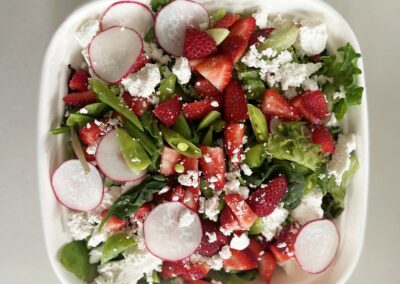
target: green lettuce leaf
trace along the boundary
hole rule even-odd
[[[173,0],[151,0],[150,3],[150,5],[153,11],[156,12],[166,5],[172,1]]]

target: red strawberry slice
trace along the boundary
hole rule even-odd
[[[186,119],[190,121],[195,120],[199,120],[203,118],[210,112],[214,110],[219,110],[221,107],[221,98],[205,98],[205,99],[198,101],[190,103],[184,104],[182,110],[184,115]]]
[[[79,134],[81,141],[87,145],[93,145],[97,144],[102,133],[102,131],[100,127],[93,121],[92,121],[80,129]]]
[[[231,27],[230,30],[230,35],[228,36],[237,36],[241,37],[247,41],[251,38],[250,37],[254,32],[256,28],[256,20],[252,17],[248,17],[237,20]]]
[[[240,226],[239,222],[232,211],[227,205],[222,211],[220,215],[220,221],[221,225],[225,230],[230,231],[240,231],[244,229]]]
[[[72,77],[69,83],[69,87],[73,90],[80,91],[78,92],[83,92],[88,91],[88,76],[87,72],[82,69],[77,69],[73,76]]]
[[[214,23],[213,28],[230,28],[240,17],[238,14],[228,13],[225,15],[219,20]]]
[[[327,154],[331,154],[334,152],[335,148],[334,140],[332,135],[329,131],[325,126],[320,125],[313,128],[311,138],[313,143],[321,145],[322,151],[323,153]]]
[[[128,221],[119,219],[117,216],[113,215],[112,214],[103,227],[105,231],[109,232],[113,232],[117,231],[121,229],[127,225],[127,222]],[[101,212],[101,218],[104,218],[108,211],[108,209],[107,209]]]
[[[198,212],[199,210],[200,205],[199,204],[199,198],[201,194],[200,188],[196,187],[187,187],[185,193],[183,200],[183,203],[189,208],[195,212]]]
[[[184,50],[183,52],[184,56],[190,60],[195,59],[203,58],[212,54],[217,50],[215,41],[208,33],[198,28],[187,28],[186,31],[184,43]]]
[[[250,243],[248,247],[245,249],[248,250],[252,254],[255,259],[259,259],[259,258],[263,251],[263,246],[257,241],[253,239],[250,239]]]
[[[164,146],[161,156],[160,169],[160,173],[166,176],[167,176],[171,175],[175,173],[175,165],[179,162],[182,157],[182,155],[177,151],[168,147]]]
[[[228,205],[239,222],[240,225],[243,229],[248,230],[253,224],[257,218],[257,216],[252,210],[248,204],[245,201],[239,194],[229,194],[224,196],[224,199]]]
[[[125,103],[135,114],[135,115],[139,117],[143,115],[144,112],[152,106],[151,102],[146,98],[140,97],[135,97],[131,96],[128,92],[125,92],[122,97]]]
[[[184,280],[190,281],[199,280],[207,276],[207,275],[209,271],[210,270],[208,265],[204,263],[199,262],[197,263],[190,263],[190,265],[184,272],[181,276]]]
[[[242,37],[240,36],[228,36],[221,44],[219,47],[220,52],[229,56],[233,62],[237,62],[243,55],[246,50],[249,42]]]
[[[152,208],[151,204],[149,203],[144,203],[134,214],[135,219],[140,222],[144,222],[145,219],[150,212],[151,212]]]
[[[224,153],[223,149],[219,147],[213,147],[201,146],[201,150],[203,155],[200,159],[200,165],[204,176],[209,183],[210,187],[211,187],[219,191],[223,189],[225,184],[226,178],[226,171]]]
[[[189,60],[189,64],[191,68],[192,71],[197,71],[197,66],[201,63],[207,59],[208,58],[202,58],[200,59],[195,59]]]
[[[173,189],[171,194],[170,196],[170,200],[173,201],[179,202],[183,203],[184,201],[185,196],[186,192],[182,185],[178,185]]]
[[[162,269],[161,274],[164,278],[168,278],[175,277],[182,275],[186,270],[186,267],[189,265],[186,260],[182,260],[182,261],[173,262],[169,261],[164,261],[162,265]]]
[[[266,28],[264,29],[256,30],[250,37],[249,42],[249,46],[260,43],[260,42],[259,38],[262,37],[266,38],[267,37],[276,29],[274,28]]]
[[[219,55],[212,56],[198,64],[195,69],[204,77],[214,85],[218,90],[222,91],[227,86],[230,81],[232,77],[233,68],[233,64],[230,58],[226,55],[221,54]]]
[[[201,280],[196,280],[194,281],[185,281],[189,284],[210,284],[212,283],[207,281]]]
[[[228,272],[231,270],[243,271],[244,270],[249,270],[257,268],[257,260],[252,254],[249,250],[240,250],[231,249],[232,256],[228,259],[224,259],[224,269]]]
[[[329,113],[328,111],[328,107],[326,99],[324,95],[319,89],[315,91],[311,91],[297,96],[290,102],[298,112],[303,117],[312,123],[318,125],[322,124],[325,119]]]
[[[217,253],[220,249],[228,243],[228,237],[223,234],[219,229],[219,227],[217,223],[212,222],[208,220],[202,220],[202,224],[203,234],[202,240],[197,250],[198,253],[204,256],[210,257]],[[215,241],[213,238],[215,235]]]
[[[284,96],[280,94],[274,90],[269,89],[265,91],[264,96],[262,103],[261,110],[265,115],[276,116],[282,119],[288,120],[292,120],[296,121],[301,119],[297,112],[289,103]]]
[[[85,158],[88,162],[91,162],[96,160],[95,154],[90,154],[87,152],[87,148],[89,147],[85,146],[82,146],[83,151]]]
[[[276,262],[273,256],[270,252],[266,251],[260,258],[258,262],[258,268],[261,278],[266,281],[264,283],[269,284],[271,280],[272,276],[276,269]]]
[[[206,79],[204,78],[199,78],[196,82],[194,86],[195,90],[201,95],[204,97],[221,97],[222,95],[222,93],[216,88],[215,88],[213,84]]]
[[[243,89],[239,83],[235,80],[231,80],[229,84],[226,89],[224,99],[224,120],[228,123],[237,123],[244,122],[248,117],[248,112],[247,103]]]
[[[96,94],[94,92],[90,91],[87,91],[83,92],[71,93],[64,97],[63,98],[64,103],[71,106],[76,107],[83,107],[89,104],[95,103],[97,100]]]
[[[154,115],[167,126],[170,127],[174,125],[180,113],[181,108],[178,96],[173,96],[173,97],[166,101],[158,105],[153,111]]]
[[[247,202],[256,215],[262,217],[267,216],[273,212],[287,192],[288,188],[288,182],[285,176],[278,176],[252,193],[248,199]]]
[[[229,159],[231,165],[236,167],[240,165],[242,152],[243,148],[243,139],[245,132],[245,128],[244,124],[230,124],[225,127],[224,132],[224,141],[225,149]]]
[[[299,232],[300,227],[297,223],[293,223],[289,225],[282,229],[276,237],[276,242],[268,246],[275,258],[277,262],[281,264],[286,261],[294,258],[294,245],[296,238],[298,232]]]
[[[137,72],[142,68],[148,63],[151,61],[144,55],[142,55],[142,56],[138,58],[138,59],[135,63],[133,67],[132,72]]]

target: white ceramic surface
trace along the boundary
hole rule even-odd
[[[43,223],[48,254],[53,267],[60,280],[64,283],[81,283],[74,276],[63,269],[57,260],[57,250],[70,239],[63,226],[62,210],[55,200],[51,189],[49,177],[52,171],[64,158],[64,146],[65,140],[60,136],[53,136],[48,132],[49,128],[58,125],[63,113],[62,97],[66,94],[67,65],[79,66],[81,60],[79,47],[74,38],[74,31],[84,20],[100,14],[112,1],[101,0],[87,4],[72,14],[61,26],[55,34],[48,48],[43,67],[40,95],[38,126],[38,174]],[[365,228],[369,170],[369,146],[367,104],[365,90],[362,107],[352,107],[349,114],[343,122],[346,132],[354,132],[357,136],[357,153],[360,163],[360,168],[350,185],[347,197],[347,208],[338,222],[342,240],[337,258],[329,269],[320,275],[302,274],[290,279],[280,271],[273,279],[272,284],[287,283],[342,283],[346,281],[354,268],[361,252]],[[207,1],[201,1],[210,10],[223,6],[232,11],[254,10],[258,6],[267,4],[271,8],[273,13],[281,12],[301,16],[323,19],[327,25],[329,36],[328,50],[332,51],[349,41],[359,52],[360,48],[354,33],[344,19],[333,9],[328,5],[318,0],[305,0],[233,1]],[[364,76],[359,77],[359,84],[365,87]],[[361,60],[359,66],[364,67]]]

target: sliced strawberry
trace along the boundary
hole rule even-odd
[[[332,135],[329,131],[325,126],[320,125],[313,128],[311,137],[314,144],[318,144],[321,145],[322,151],[323,153],[327,154],[331,154],[334,152],[335,148],[334,140]]]
[[[172,191],[170,195],[170,200],[173,201],[179,202],[183,203],[185,196],[186,192],[182,185],[177,185]]]
[[[300,120],[300,117],[296,110],[289,103],[284,96],[275,91],[271,89],[265,90],[265,92],[261,108],[262,112],[266,115],[276,116],[283,119],[288,120],[293,120],[295,121]]]
[[[291,102],[291,103],[298,112],[303,117],[309,121],[314,124],[319,125],[324,121],[328,114],[328,107],[326,99],[324,95],[320,90],[312,91],[296,96]]]
[[[204,77],[214,85],[218,90],[222,91],[228,84],[232,77],[233,68],[233,64],[230,58],[226,55],[221,54],[219,55],[212,56],[198,64],[195,69]]]
[[[247,48],[248,44],[248,42],[243,38],[239,36],[228,36],[221,44],[219,47],[220,52],[229,56],[233,62],[237,62],[243,55]]]
[[[183,203],[189,208],[195,212],[198,212],[199,210],[200,205],[199,204],[199,198],[201,194],[200,188],[192,187],[187,187],[185,193],[183,200]]]
[[[63,98],[64,103],[71,106],[76,107],[83,107],[89,104],[95,103],[97,100],[96,94],[94,92],[90,91],[87,91],[83,92],[71,93],[64,97]]]
[[[288,182],[285,176],[278,176],[252,193],[248,198],[247,202],[251,208],[258,216],[262,217],[267,216],[272,213],[279,204],[287,192],[288,188]]]
[[[238,14],[228,13],[225,15],[219,20],[214,23],[213,28],[230,28],[240,17]]]
[[[268,247],[274,256],[277,262],[281,264],[286,261],[294,258],[294,245],[296,238],[298,232],[299,232],[300,227],[297,223],[293,223],[287,226],[282,229],[276,237],[275,243],[269,245]]]
[[[167,176],[171,175],[175,173],[175,165],[179,162],[182,157],[182,155],[177,151],[168,147],[164,146],[161,156],[160,169],[160,173],[166,176]]]
[[[87,72],[82,69],[77,69],[71,79],[69,83],[69,87],[73,90],[80,91],[78,92],[83,92],[88,91],[88,76]]]
[[[252,210],[250,207],[239,194],[228,194],[224,196],[224,199],[236,217],[239,222],[240,226],[244,229],[248,230],[253,224],[257,218],[257,216]]]
[[[237,20],[231,27],[230,30],[230,35],[228,36],[237,36],[241,37],[247,41],[251,38],[250,37],[254,32],[256,28],[256,20],[252,17],[248,17]]]
[[[181,108],[178,96],[173,96],[173,97],[166,101],[165,101],[157,106],[153,111],[154,115],[167,126],[170,127],[174,125],[180,113]]]
[[[197,71],[197,66],[201,63],[207,59],[208,58],[202,58],[200,59],[195,59],[189,60],[189,64],[191,68],[192,71]]]
[[[139,117],[143,115],[144,112],[152,106],[151,102],[146,98],[140,97],[133,97],[127,92],[125,92],[122,97],[123,97],[123,100],[128,107],[135,113],[135,115]]]
[[[218,191],[223,189],[225,184],[226,176],[226,171],[224,153],[223,149],[219,147],[213,147],[201,146],[201,150],[203,155],[200,159],[200,165],[202,169],[203,175],[208,181],[210,186]]]
[[[86,146],[84,146],[82,147],[85,158],[88,162],[91,162],[96,160],[95,154],[90,154],[87,152],[87,148],[89,147]]]
[[[184,44],[184,50],[183,52],[184,56],[190,60],[195,59],[203,58],[212,54],[216,52],[217,48],[216,49],[216,44],[213,38],[206,32],[198,28],[192,28],[190,27],[186,29]]]
[[[225,127],[224,132],[224,141],[225,149],[231,165],[236,167],[240,165],[242,152],[243,148],[243,139],[245,132],[245,128],[244,124],[230,124]]]
[[[260,258],[258,262],[258,268],[261,278],[266,281],[264,283],[269,284],[271,280],[272,276],[276,269],[276,262],[273,256],[270,252],[266,251]]]
[[[162,269],[161,274],[164,278],[168,278],[175,277],[182,275],[186,270],[186,268],[188,265],[187,261],[186,260],[182,260],[182,261],[173,262],[169,261],[164,261],[162,265]]]
[[[183,279],[188,281],[199,280],[207,276],[208,273],[210,269],[208,265],[204,263],[199,262],[197,263],[190,263],[190,265],[181,276]]]
[[[266,28],[264,29],[256,30],[250,37],[249,42],[249,46],[260,43],[260,42],[259,38],[262,37],[266,38],[267,37],[276,29],[274,28]]]
[[[197,158],[187,157],[183,157],[181,161],[181,163],[184,167],[186,173],[189,170],[194,171],[198,171],[199,167],[199,159]]]
[[[310,57],[310,60],[315,63],[317,63],[321,61],[321,55],[319,54],[315,55],[314,55]]]
[[[201,280],[196,280],[194,281],[185,281],[189,284],[210,284],[212,283],[207,281]]]
[[[248,250],[252,254],[255,259],[259,259],[259,258],[263,251],[263,246],[257,241],[253,239],[250,239],[250,243],[248,247],[245,249]]]
[[[116,215],[111,215],[111,216],[107,221],[103,227],[105,231],[110,232],[114,232],[119,230],[127,225],[127,221],[126,220],[122,220],[115,216]],[[108,211],[108,209],[105,210],[101,212],[101,217],[104,218]]]
[[[202,224],[203,234],[202,240],[197,250],[198,253],[204,256],[210,257],[217,253],[220,249],[228,243],[228,237],[223,234],[219,229],[219,227],[217,223],[212,222],[208,220],[202,220]],[[213,236],[216,236],[214,241]]]
[[[195,120],[199,120],[203,118],[210,112],[214,110],[218,110],[222,107],[221,106],[220,98],[205,98],[205,99],[198,101],[190,103],[184,104],[182,108],[183,113],[186,119],[190,121]]]
[[[204,97],[221,97],[222,95],[222,93],[210,82],[207,79],[203,78],[199,78],[196,82],[194,86],[195,90],[201,95]]]
[[[228,272],[231,270],[243,271],[244,270],[249,270],[257,268],[257,260],[252,254],[249,250],[240,250],[231,249],[232,254],[230,258],[224,260],[224,269]]]
[[[149,203],[144,203],[134,214],[135,219],[140,222],[144,222],[145,219],[150,212],[151,212],[152,208],[151,204]]]
[[[136,72],[140,70],[142,68],[148,63],[150,62],[148,58],[144,55],[140,56],[138,60],[137,59],[133,67],[132,72]]]
[[[81,141],[87,145],[94,145],[98,143],[100,139],[102,132],[101,128],[93,121],[89,123],[88,123],[80,129],[79,134]]]
[[[225,230],[230,231],[239,231],[243,230],[233,212],[228,206],[225,206],[220,215],[220,221],[221,225]]]
[[[243,89],[241,85],[236,80],[232,80],[229,84],[226,89],[224,99],[224,120],[228,123],[237,123],[244,122],[248,117],[248,112],[247,103]]]

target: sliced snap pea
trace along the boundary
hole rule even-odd
[[[219,133],[223,131],[224,128],[226,123],[225,122],[224,120],[220,119],[216,120],[211,126],[212,126],[215,133]]]
[[[153,283],[157,283],[156,284],[160,283],[160,278],[157,272],[155,271],[153,271],[152,275],[152,279]]]
[[[101,117],[104,113],[110,109],[108,105],[104,103],[98,102],[100,103],[96,103],[90,104],[84,107],[77,111],[77,113],[86,115],[91,116],[97,118]]]
[[[249,79],[245,81],[244,89],[245,88],[247,92],[247,94],[246,94],[248,99],[261,99],[265,91],[265,86],[262,80],[258,79]]]
[[[210,126],[207,132],[203,138],[202,143],[202,145],[208,146],[212,146],[213,134],[213,126]]]
[[[219,20],[223,17],[225,16],[226,12],[227,11],[223,8],[220,8],[211,15],[211,22],[214,23]]]
[[[259,144],[250,148],[250,149],[246,154],[246,156],[244,162],[246,164],[251,168],[256,168],[260,167],[263,163],[267,155],[266,148],[265,144]]]
[[[210,187],[206,179],[202,178],[200,180],[200,189],[203,196],[207,198],[211,198],[213,196],[214,192],[212,188]]]
[[[251,227],[249,233],[250,235],[254,235],[261,234],[263,232],[264,228],[264,223],[262,218],[257,218],[256,220]]]
[[[252,70],[247,69],[240,72],[238,72],[238,78],[241,80],[258,79],[260,78],[259,73],[257,70]]]
[[[248,107],[249,115],[251,123],[256,139],[259,143],[266,142],[268,139],[268,128],[267,121],[265,116],[260,109],[248,103]]]
[[[138,141],[130,136],[125,130],[119,128],[116,130],[119,143],[120,150],[125,161],[127,165],[132,171],[137,172],[145,170],[151,163],[151,162],[146,152]]]
[[[70,131],[70,127],[68,126],[61,126],[63,127],[54,128],[50,130],[50,134],[51,132],[54,136],[55,135],[66,133]]]
[[[190,157],[201,157],[202,155],[201,150],[188,140],[183,137],[183,136],[171,129],[170,129],[163,125],[161,125],[161,131],[164,139],[171,147],[179,152],[184,155]]]
[[[217,46],[223,42],[228,36],[230,32],[228,29],[222,28],[211,28],[213,29],[208,29],[206,32],[213,38]]]
[[[71,135],[72,148],[73,148],[75,154],[79,160],[85,173],[86,174],[87,174],[91,171],[90,170],[89,166],[82,149],[78,136],[73,126],[70,127]]]
[[[263,42],[258,45],[257,48],[260,52],[268,48],[272,48],[277,50],[280,51],[285,50],[291,47],[296,41],[299,31],[299,26],[296,24],[292,24],[287,27],[280,30],[274,32]]]
[[[137,242],[126,234],[124,233],[117,233],[112,235],[108,238],[104,244],[102,252],[101,260],[101,264],[104,264],[116,257],[121,253],[125,251],[130,248],[134,247],[137,243]]]
[[[175,93],[176,84],[177,78],[175,75],[170,75],[168,78],[164,79],[162,83],[161,82],[159,90],[160,92],[159,98],[161,103],[162,102],[165,101],[172,97]]]
[[[125,117],[137,127],[143,131],[143,127],[136,115],[124,104],[120,101],[114,93],[101,81],[92,79],[90,82],[92,89],[97,95],[98,99],[102,102],[108,105],[116,111]]]
[[[173,127],[173,129],[187,139],[191,139],[192,137],[192,133],[190,127],[183,114],[184,113],[180,113]]]
[[[81,128],[85,125],[95,119],[91,117],[86,115],[75,113],[71,113],[67,119],[66,124],[68,126],[73,126],[77,125],[80,129]]]
[[[221,117],[221,113],[217,111],[211,111],[202,119],[198,126],[197,130],[201,130],[204,129],[209,126],[214,122]]]
[[[141,131],[129,121],[124,119],[123,124],[131,137],[136,138],[149,155],[153,155],[157,150],[156,146],[155,146],[153,141],[143,132]]]

